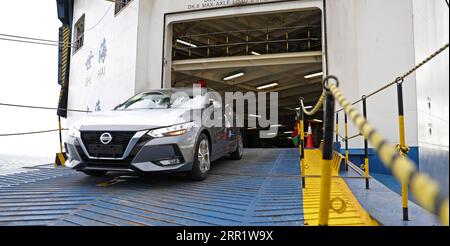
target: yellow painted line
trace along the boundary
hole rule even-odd
[[[355,197],[345,182],[343,178],[334,178],[331,182],[331,200],[336,210],[343,206],[341,201],[335,198],[343,199],[346,208],[344,212],[340,213],[330,209],[329,226],[377,226],[379,225],[360,204]],[[303,208],[305,223],[305,225],[312,226],[317,226],[319,222],[320,194],[320,177],[308,177],[308,175],[316,176],[321,174],[321,167],[322,159],[320,150],[305,150],[305,158],[308,165],[308,169],[306,169],[306,187],[303,191]]]

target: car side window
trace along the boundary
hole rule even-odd
[[[227,104],[224,108],[224,112],[223,113],[225,121],[225,127],[229,128],[232,127],[234,118],[233,108],[228,105]]]

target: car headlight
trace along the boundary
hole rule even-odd
[[[80,131],[80,126],[73,126],[69,129],[68,136],[76,138],[81,138],[81,135],[79,129]]]
[[[184,134],[190,131],[194,125],[196,123],[192,122],[188,122],[190,123],[185,123],[171,126],[163,128],[152,130],[151,130],[146,134],[148,135],[155,138],[168,137],[179,136]]]

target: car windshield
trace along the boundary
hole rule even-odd
[[[150,109],[157,109],[180,108],[193,108],[197,106],[200,107],[203,105],[201,104],[203,97],[201,96],[195,98],[187,96],[172,96],[175,94],[165,94],[161,92],[149,92],[147,93],[143,93],[135,96],[117,107],[116,110],[127,110]]]

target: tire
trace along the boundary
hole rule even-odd
[[[89,176],[100,177],[105,176],[107,172],[107,171],[91,170],[87,170],[82,172]]]
[[[211,153],[210,144],[208,139],[206,135],[202,133],[199,138],[196,145],[193,163],[193,166],[191,172],[191,179],[195,181],[200,181],[205,180],[207,176],[211,166]]]
[[[230,156],[232,160],[241,160],[243,157],[243,144],[242,133],[240,133],[236,136],[237,138],[237,143],[236,150],[234,152],[230,153]]]

